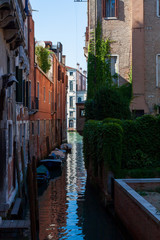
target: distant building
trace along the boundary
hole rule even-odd
[[[81,67],[79,70],[79,64],[77,64],[77,69],[69,67],[67,67],[68,81],[67,103],[67,129],[70,131],[76,131],[77,127],[77,108],[76,104],[79,103],[81,103],[85,101],[87,96],[87,82],[86,71],[83,71],[83,73]]]
[[[130,108],[138,117],[138,115],[159,113],[160,105],[160,30],[160,1],[158,0],[103,0],[88,0],[88,25],[86,29],[86,45],[84,49],[87,58],[87,54],[88,44],[92,34],[97,24],[98,19],[100,20],[102,28],[102,37],[105,39],[109,38],[111,41],[111,68],[112,74],[118,74],[117,84],[121,85],[129,81],[129,73],[132,73],[133,93],[133,99]]]

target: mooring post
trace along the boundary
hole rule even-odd
[[[33,178],[34,195],[35,197],[35,209],[36,221],[37,237],[39,240],[39,215],[38,200],[38,194],[37,181],[37,177],[36,166],[37,168],[36,164],[36,160],[34,156],[33,155],[32,162],[32,164]]]

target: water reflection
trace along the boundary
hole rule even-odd
[[[75,133],[68,133],[68,142],[72,144],[73,148],[71,154],[68,154],[66,164],[64,168],[60,177],[55,180],[50,181],[49,186],[43,194],[39,199],[40,213],[40,240],[54,239],[55,240],[63,239],[76,240],[84,239],[89,240],[119,240],[123,239],[120,233],[116,228],[114,223],[99,204],[96,198],[88,184],[86,184],[86,173],[83,160],[83,150],[82,137]]]

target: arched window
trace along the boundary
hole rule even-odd
[[[73,81],[70,81],[70,91],[73,91]]]
[[[79,98],[78,96],[78,103],[80,103],[82,101],[80,96]]]

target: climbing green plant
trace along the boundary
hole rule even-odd
[[[35,50],[36,55],[37,57],[37,61],[40,68],[46,73],[48,72],[51,66],[51,62],[49,57],[50,53],[50,51],[48,49],[44,48],[41,46],[37,46]]]
[[[88,59],[88,91],[87,98],[91,100],[94,96],[97,90],[98,89],[105,84],[109,85],[110,87],[112,83],[112,79],[110,67],[110,42],[112,42],[108,39],[106,40],[102,39],[102,33],[100,21],[98,21],[95,34],[93,31],[91,34],[91,39],[89,44]]]

